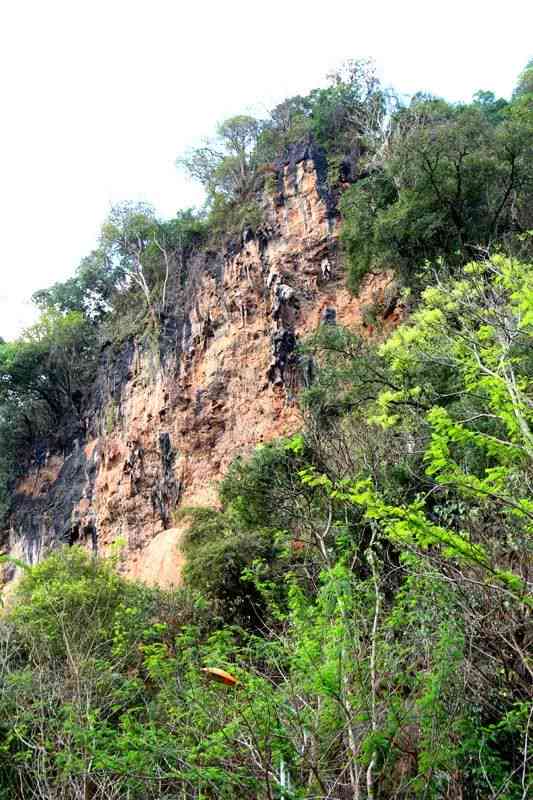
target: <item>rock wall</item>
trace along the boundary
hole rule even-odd
[[[98,377],[90,393],[83,434],[67,454],[44,456],[17,486],[7,549],[30,564],[61,543],[81,543],[103,554],[120,540],[123,570],[128,574],[161,585],[178,584],[183,560],[179,547],[184,528],[175,521],[177,507],[216,503],[216,486],[234,457],[250,451],[258,444],[295,431],[301,425],[295,398],[304,377],[295,354],[296,342],[324,322],[356,326],[362,324],[363,308],[376,302],[387,308],[387,324],[393,324],[402,309],[389,301],[391,277],[383,274],[369,279],[357,299],[347,292],[338,255],[338,220],[334,202],[325,185],[323,160],[307,146],[294,149],[289,158],[278,166],[276,192],[263,195],[266,224],[257,235],[245,232],[239,245],[224,253],[197,257],[194,298],[183,324],[170,330],[175,339],[164,358],[158,348],[128,341],[117,354],[109,344],[103,348]],[[13,577],[14,568],[6,568],[6,581]]]

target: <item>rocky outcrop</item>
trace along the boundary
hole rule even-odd
[[[297,341],[323,324],[363,325],[365,306],[387,303],[389,326],[401,315],[401,305],[391,309],[390,275],[370,277],[358,299],[346,291],[337,249],[338,223],[334,201],[326,188],[324,160],[307,145],[294,149],[277,167],[276,191],[263,197],[265,224],[255,235],[246,230],[240,243],[222,254],[202,254],[190,267],[196,276],[193,302],[179,325],[171,319],[164,322],[165,347],[128,341],[117,354],[109,342],[103,347],[98,377],[90,393],[83,428],[85,432],[66,454],[44,457],[18,485],[9,534],[9,552],[32,564],[57,544],[80,542],[102,554],[121,540],[122,568],[130,575],[166,585],[179,582],[182,561],[178,546],[183,532],[176,514],[178,507],[216,503],[216,485],[235,456],[251,451],[256,445],[296,430],[301,423],[295,399],[300,386],[312,380],[312,364],[300,364],[296,353]]]

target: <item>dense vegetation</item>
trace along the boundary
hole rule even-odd
[[[532,179],[533,65],[526,68],[509,103],[483,91],[466,107],[419,95],[403,108],[379,85],[368,64],[353,63],[332,79],[329,86],[280,105],[266,122],[240,116],[221,125],[217,140],[186,156],[187,167],[206,185],[209,202],[205,215],[189,212],[163,223],[145,206],[116,208],[103,228],[101,242],[71,280],[36,295],[44,316],[18,342],[0,344],[0,456],[5,485],[36,440],[75,421],[102,337],[118,339],[133,332],[159,337],[171,297],[184,300],[191,253],[260,221],[259,191],[269,189],[272,161],[288,145],[309,136],[328,153],[331,190],[340,192],[349,280],[355,289],[366,272],[392,266],[411,301],[412,313],[386,341],[369,340],[338,326],[325,325],[305,344],[302,356],[315,362],[315,380],[300,396],[304,424],[299,435],[260,448],[248,459],[237,459],[220,485],[220,507],[179,511],[188,521],[186,584],[180,592],[166,593],[122,580],[111,561],[95,560],[78,548],[66,548],[26,572],[1,620],[0,639],[0,797],[76,799],[343,798],[454,798],[525,800],[533,791],[532,621],[533,345]],[[217,683],[203,669],[223,668],[239,681],[232,685]]]

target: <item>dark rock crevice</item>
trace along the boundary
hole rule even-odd
[[[159,434],[160,475],[153,485],[151,493],[151,502],[154,513],[158,514],[165,530],[172,526],[172,512],[178,504],[182,493],[182,482],[175,477],[174,467],[177,455],[172,446],[170,435],[167,431]]]

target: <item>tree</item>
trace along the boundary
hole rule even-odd
[[[10,491],[13,481],[25,468],[37,442],[53,435],[56,445],[79,433],[83,399],[87,386],[93,378],[96,365],[96,332],[94,327],[82,313],[73,311],[65,314],[50,309],[16,341],[0,344],[0,519],[7,513],[10,503]]]
[[[505,119],[505,112],[508,108],[509,104],[504,98],[497,98],[493,91],[486,91],[480,90],[473,95],[473,105],[479,108],[493,124],[497,124],[501,122]]]
[[[310,133],[312,123],[311,119],[312,105],[310,98],[298,95],[285,100],[270,111],[269,117],[263,124],[257,146],[258,159],[262,163],[272,162],[286,151],[288,146],[304,140]]]
[[[121,269],[126,279],[132,282],[142,293],[155,329],[158,329],[158,315],[154,295],[158,279],[157,267],[154,271],[153,252],[154,248],[166,253],[158,238],[159,225],[152,207],[144,203],[124,203],[113,208],[102,228],[101,235],[101,245],[108,258],[117,268]],[[168,279],[168,260],[165,266],[165,286]]]
[[[518,81],[513,93],[513,100],[524,100],[530,103],[533,95],[533,59],[530,59],[518,79]]]
[[[111,307],[113,295],[124,279],[124,273],[122,267],[117,264],[113,264],[102,249],[96,249],[83,259],[78,267],[74,276],[61,283],[57,283],[47,289],[37,291],[32,297],[33,301],[41,311],[50,310],[63,313],[80,312],[93,322],[98,322],[105,317]]]
[[[20,403],[21,408],[30,401],[38,401],[44,403],[56,422],[60,421],[63,415],[76,410],[76,397],[84,388],[94,368],[94,330],[80,312],[71,312],[65,315],[50,311],[41,316],[40,320],[26,331],[20,339],[0,346],[0,401],[15,400]]]
[[[532,151],[533,145],[533,117],[530,113],[504,115],[499,109],[496,117],[487,111],[493,100],[475,101],[471,106],[453,106],[443,101],[416,95],[409,106],[393,115],[386,159],[370,176],[349,189],[340,202],[345,221],[342,235],[350,260],[350,277],[352,288],[357,289],[362,276],[372,268],[393,267],[408,281],[417,284],[417,272],[428,266],[438,267],[439,259],[445,259],[449,266],[464,264],[474,256],[502,244],[512,248],[519,244],[517,236],[527,230],[530,194],[533,189]]]
[[[160,223],[157,236],[153,241],[163,258],[165,266],[165,281],[162,292],[161,301],[161,307],[164,312],[166,304],[168,279],[171,272],[175,277],[175,289],[178,294],[183,288],[188,275],[187,262],[194,252],[203,246],[207,240],[208,228],[205,216],[193,209],[188,209],[177,213],[175,217],[167,221]]]
[[[324,147],[331,154],[347,154],[356,147],[368,151],[373,149],[381,133],[386,110],[386,96],[378,79],[374,63],[369,59],[347,60],[339,69],[328,76],[329,86],[324,89],[315,89],[309,96],[312,112],[312,130],[318,143]]]
[[[202,184],[211,200],[219,195],[230,201],[240,202],[248,199],[258,187],[258,176],[255,150],[262,127],[261,123],[251,116],[240,115],[228,119],[218,125],[216,137],[177,160],[178,167],[182,167],[196,180]]]

